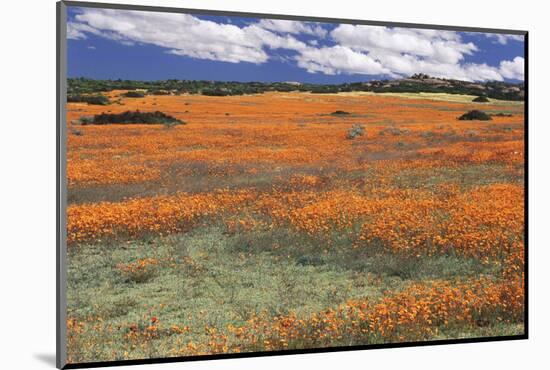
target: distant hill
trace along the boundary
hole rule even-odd
[[[407,78],[390,80],[377,80],[329,85],[293,82],[236,82],[193,80],[170,80],[150,81],[114,80],[98,80],[83,78],[68,78],[68,95],[89,94],[117,90],[126,90],[145,89],[150,94],[172,94],[176,95],[184,93],[197,94],[212,96],[224,96],[250,94],[256,94],[271,91],[287,92],[294,91],[300,91],[316,93],[332,93],[361,91],[380,92],[399,92],[416,93],[420,92],[462,94],[482,96],[495,99],[520,101],[524,99],[524,84],[492,81],[484,82],[472,82],[431,77],[425,74],[418,73]]]
[[[397,80],[387,81],[375,81],[374,83],[377,88],[385,88],[397,90],[413,90],[410,92],[434,92],[443,91],[453,93],[463,93],[473,95],[485,96],[496,99],[515,100],[524,100],[524,83],[510,83],[494,81],[484,82],[473,82],[449,79],[445,79],[432,77],[425,74],[414,74],[411,77]]]

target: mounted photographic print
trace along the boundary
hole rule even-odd
[[[178,361],[527,338],[526,261],[527,31],[516,31],[288,16],[61,1],[58,12],[58,368]]]

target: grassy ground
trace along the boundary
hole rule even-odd
[[[125,328],[130,323],[146,327],[151,317],[161,317],[163,327],[189,327],[184,343],[206,343],[211,336],[203,328],[226,328],[230,325],[239,326],[260,315],[275,317],[292,313],[304,318],[330,307],[334,307],[354,299],[381,300],[387,292],[398,292],[412,283],[442,279],[450,281],[486,276],[499,276],[499,266],[482,264],[479,259],[450,256],[438,256],[411,259],[373,249],[367,252],[350,249],[349,242],[342,238],[330,253],[319,253],[320,242],[303,234],[281,229],[274,231],[256,231],[229,235],[221,225],[194,229],[192,232],[123,243],[90,244],[69,251],[68,308],[69,316],[77,320],[99,319],[103,328]],[[112,335],[111,330],[89,330],[78,338],[78,350],[72,352],[73,361],[112,359],[114,353],[121,359],[175,355],[174,349],[182,346],[170,332],[132,346],[124,335]],[[496,323],[488,326],[449,328],[444,325],[432,339],[465,338],[519,334],[524,331],[521,323]],[[126,272],[119,267],[147,258],[160,263],[135,272]]]
[[[411,99],[424,99],[431,100],[449,102],[466,103],[470,103],[478,96],[474,95],[458,94],[440,93],[429,93],[425,92],[413,93],[394,93],[390,92],[386,93],[360,92],[352,92],[348,93],[341,93],[339,94],[360,95],[383,95],[406,98]],[[511,106],[518,105],[520,106],[524,103],[520,101],[505,101],[494,99],[489,99],[491,104]]]

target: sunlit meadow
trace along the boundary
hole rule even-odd
[[[523,334],[524,300],[524,103],[493,100],[480,106],[468,96],[439,94],[313,94],[305,92],[273,92],[241,96],[163,95],[128,98],[116,90],[105,94],[120,103],[107,106],[68,103],[68,269],[67,346],[69,363],[359,345]],[[80,117],[107,112],[137,111],[161,111],[187,123],[183,125],[76,125]],[[475,108],[493,115],[490,121],[459,121],[457,117]],[[354,126],[361,134],[349,137]],[[349,114],[332,114],[341,109]]]

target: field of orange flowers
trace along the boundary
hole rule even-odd
[[[69,362],[78,362],[338,346],[522,334],[524,309],[524,130],[523,104],[515,102],[470,103],[463,98],[427,99],[378,94],[345,93],[337,94],[280,93],[222,97],[191,95],[120,98],[121,90],[108,93],[120,103],[103,107],[69,102],[67,166],[68,188],[67,232],[69,269],[67,338]],[[174,128],[161,125],[78,125],[81,116],[130,110],[161,111],[187,122]],[[456,118],[470,109],[481,109],[493,116],[491,121],[460,121]],[[365,134],[350,139],[347,135],[352,125],[362,125]],[[339,109],[347,115],[331,114]]]

